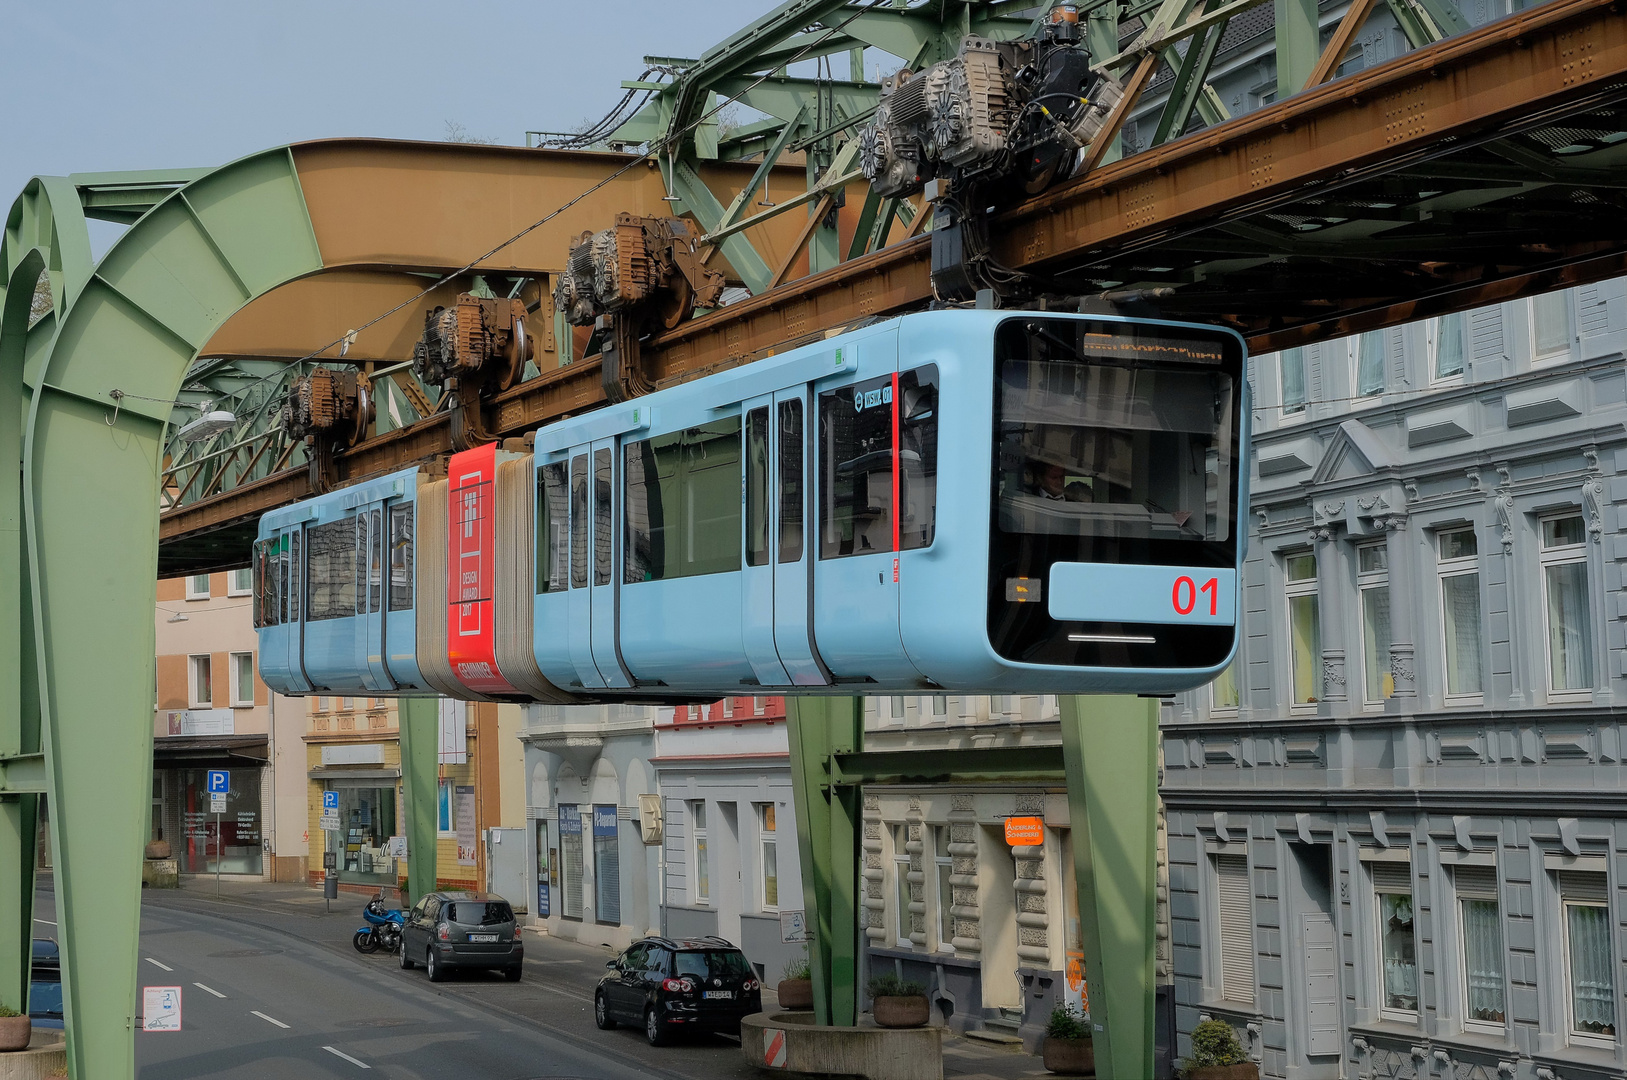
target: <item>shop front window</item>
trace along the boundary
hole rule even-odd
[[[398,880],[396,860],[389,855],[389,838],[397,833],[397,787],[362,786],[363,781],[330,781],[328,789],[338,792],[340,831],[325,833],[330,850],[335,851],[342,880],[368,884],[395,885]]]
[[[179,802],[183,837],[180,843],[172,846],[182,874],[208,874],[219,873],[257,875],[262,873],[261,816],[261,777],[259,768],[233,768],[229,770],[229,787],[225,810],[219,814],[212,813],[206,769],[178,770],[169,774],[173,779],[173,790]]]

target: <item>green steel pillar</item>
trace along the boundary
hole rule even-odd
[[[1154,1075],[1156,850],[1158,703],[1155,698],[1063,696],[1059,701],[1085,964],[1097,1075],[1105,1080],[1137,1080]]]
[[[38,794],[0,794],[0,916],[4,921],[0,928],[0,1004],[25,1012],[30,969],[30,949],[35,871]]]
[[[1303,90],[1320,56],[1320,39],[1318,15],[1318,0],[1275,0],[1275,20],[1277,76],[1277,100],[1284,100]]]
[[[437,870],[437,786],[439,702],[438,698],[411,697],[399,699],[398,710],[404,813],[408,846],[408,894],[410,903],[435,890]]]
[[[806,923],[810,933],[809,952],[816,1024],[849,1027],[857,1024],[859,960],[858,896],[861,805],[860,789],[856,786],[834,787],[830,780],[832,754],[863,750],[863,699],[790,697],[787,704],[791,765]]]
[[[1116,55],[1119,50],[1119,25],[1122,6],[1117,3],[1107,3],[1092,9],[1086,15],[1086,44],[1094,60],[1098,61]],[[1105,152],[1099,164],[1104,165],[1119,160],[1122,155],[1122,136],[1115,135],[1111,144]]]

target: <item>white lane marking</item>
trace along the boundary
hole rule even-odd
[[[331,1046],[324,1046],[323,1049],[344,1059],[364,1070],[370,1070],[370,1066],[363,1062]]]
[[[226,995],[200,982],[194,982],[193,985],[218,998],[225,999]]]
[[[167,972],[172,972],[174,969],[163,963],[153,958],[149,957],[145,960],[154,965]]]
[[[256,1010],[251,1010],[251,1014],[256,1016],[282,1029],[289,1029],[288,1025],[270,1016]]]
[[[57,922],[50,920],[35,918],[35,922],[47,925],[58,926]]]

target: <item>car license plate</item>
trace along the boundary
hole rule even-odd
[[[495,942],[499,939],[497,934],[491,934],[471,933],[468,937],[469,942],[484,943],[488,943]]]
[[[704,998],[709,999],[728,999],[732,1000],[735,992],[723,990],[704,991]]]

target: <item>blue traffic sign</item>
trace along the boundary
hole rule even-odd
[[[213,794],[225,794],[229,792],[229,773],[225,770],[209,770],[207,775],[208,793]]]
[[[339,793],[336,791],[323,791],[323,809],[327,810],[331,809],[336,810],[339,804]]]

